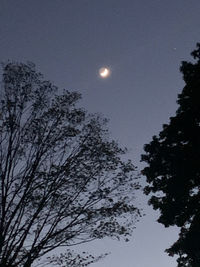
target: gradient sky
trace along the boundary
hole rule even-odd
[[[181,92],[184,84],[179,69],[181,60],[190,60],[190,53],[195,47],[196,43],[200,41],[200,0],[31,0],[0,0],[0,61],[13,60],[24,62],[28,60],[34,62],[38,70],[44,74],[45,78],[54,82],[58,87],[81,92],[83,97],[81,105],[91,112],[100,112],[110,119],[109,125],[111,136],[130,149],[129,156],[141,170],[140,156],[143,152],[143,145],[151,140],[152,135],[159,133],[163,123],[168,122],[169,116],[173,115],[177,107],[176,104],[177,94]],[[131,241],[127,243],[107,240],[107,239],[87,245],[83,248],[98,254],[109,250],[112,254],[103,260],[90,266],[94,267],[176,267],[176,261],[163,252],[177,239],[177,229],[173,228],[166,229],[155,221],[159,214],[147,206],[147,198],[140,195],[136,201],[144,210],[146,214],[137,225]],[[112,75],[107,79],[100,79],[98,75],[98,69],[103,66],[111,67]],[[141,183],[145,185],[144,178]]]

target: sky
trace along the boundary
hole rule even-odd
[[[90,112],[98,112],[110,119],[109,126],[111,136],[129,148],[129,156],[140,171],[144,165],[140,161],[140,156],[143,152],[144,144],[150,142],[153,135],[158,134],[162,127],[176,111],[176,100],[184,85],[179,68],[182,60],[191,60],[190,54],[200,40],[200,0],[74,0],[0,0],[0,61],[14,60],[22,62],[31,61],[35,63],[38,70],[44,74],[45,79],[50,80],[58,87],[80,92],[82,96],[81,105]],[[168,256],[164,251],[177,239],[178,229],[174,227],[166,228],[156,222],[159,214],[147,205],[148,198],[139,193],[135,203],[141,206],[146,214],[137,224],[130,242],[126,243],[106,239],[86,245],[85,249],[98,255],[106,251],[112,254],[90,267],[176,267],[176,260]],[[99,78],[98,69],[105,66],[110,67],[111,75],[106,79]],[[141,177],[141,184],[145,186],[145,179]]]

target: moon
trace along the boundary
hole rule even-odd
[[[109,68],[103,67],[99,69],[99,75],[103,78],[107,78],[110,74],[110,70],[108,69]]]

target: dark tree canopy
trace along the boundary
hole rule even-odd
[[[0,113],[0,267],[8,267],[17,266],[29,267],[36,259],[61,246],[67,247],[105,237],[118,238],[122,236],[126,237],[130,234],[139,215],[139,211],[134,205],[133,198],[134,190],[138,188],[135,172],[135,168],[131,162],[121,159],[127,150],[122,148],[116,142],[110,139],[106,126],[107,120],[98,115],[89,115],[83,109],[77,108],[76,103],[80,99],[80,94],[64,90],[61,94],[51,82],[45,81],[40,73],[36,72],[33,64],[9,63],[3,65],[3,77],[1,86]],[[51,263],[57,263],[63,266],[85,266],[93,261],[93,258],[77,256],[73,259],[73,254],[68,249],[66,254],[49,258]]]
[[[146,153],[141,159],[149,165],[142,171],[146,177],[148,184],[145,189],[146,194],[152,193],[149,202],[154,208],[159,210],[161,214],[158,221],[167,227],[174,225],[180,227],[179,239],[166,251],[171,255],[177,254],[179,256],[178,261],[178,266],[190,266],[195,267],[200,266],[200,44],[197,44],[197,49],[192,54],[195,63],[183,62],[180,69],[183,74],[185,85],[181,94],[179,94],[177,102],[179,105],[175,116],[170,118],[169,124],[163,125],[163,129],[158,136],[154,136],[150,144],[146,144],[144,148]]]

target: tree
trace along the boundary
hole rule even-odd
[[[142,159],[149,165],[143,169],[143,173],[146,177],[148,184],[144,190],[147,195],[151,193],[149,202],[153,207],[161,212],[158,222],[162,223],[166,227],[174,225],[180,227],[179,239],[167,250],[168,254],[172,256],[176,254],[179,256],[178,261],[178,266],[188,266],[195,267],[200,266],[200,170],[200,44],[197,44],[197,49],[191,53],[195,61],[192,63],[183,61],[180,69],[183,74],[185,85],[181,94],[178,95],[178,102],[179,106],[174,117],[171,117],[169,124],[163,125],[163,129],[158,136],[154,136],[152,141],[144,147],[146,154],[142,155]]]
[[[32,63],[23,64],[11,62],[3,65],[2,90],[0,108],[0,245],[0,267],[7,267],[18,266],[29,267],[37,259],[58,247],[67,247],[105,237],[119,238],[119,236],[127,237],[133,228],[132,223],[137,220],[139,213],[133,202],[133,191],[138,188],[134,167],[130,160],[126,161],[122,159],[127,150],[122,148],[114,141],[110,139],[106,125],[107,120],[98,115],[87,114],[83,109],[76,107],[76,103],[80,98],[80,94],[64,90],[62,95],[51,82],[44,80],[42,75],[36,71]],[[68,256],[73,255],[68,252],[59,259],[65,258],[66,265],[70,263]]]

